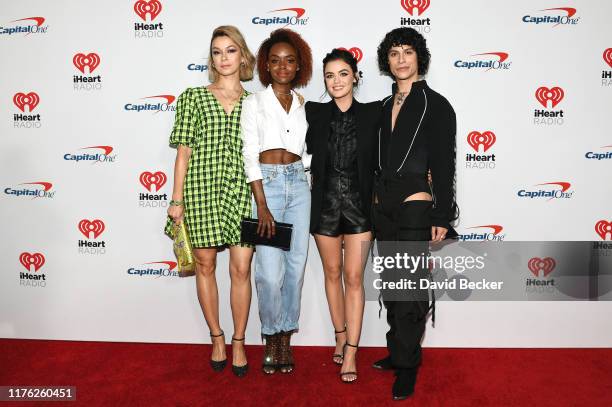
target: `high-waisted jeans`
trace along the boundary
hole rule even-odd
[[[308,253],[311,194],[302,162],[300,161],[288,165],[274,164],[259,164],[263,174],[263,187],[268,207],[275,221],[293,224],[291,243],[289,251],[263,245],[256,245],[255,280],[262,330],[262,334],[267,335],[298,329],[298,324],[304,273]],[[253,204],[253,217],[257,217],[257,205]]]

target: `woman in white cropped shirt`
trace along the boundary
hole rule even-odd
[[[310,191],[301,157],[305,152],[305,137],[308,125],[306,121],[303,97],[294,91],[295,87],[305,86],[311,77],[312,61],[310,48],[300,35],[288,29],[279,29],[270,34],[260,47],[257,60],[259,78],[266,89],[248,96],[243,102],[241,121],[245,170],[255,201],[253,211],[259,222],[258,231],[261,235],[271,235],[275,233],[274,221],[293,224],[293,229],[290,250],[286,251],[273,247],[260,245],[256,247],[255,279],[262,330],[266,342],[262,370],[269,375],[276,372],[289,373],[295,367],[290,345],[291,334],[298,329],[302,285],[309,239]]]

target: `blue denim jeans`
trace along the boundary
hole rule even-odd
[[[267,335],[298,329],[298,324],[304,273],[308,253],[311,194],[302,162],[300,161],[287,165],[273,164],[260,164],[263,175],[263,187],[268,207],[275,221],[293,224],[291,243],[289,251],[262,245],[256,245],[255,280],[262,330],[262,334]],[[253,204],[253,217],[257,218],[257,206]]]

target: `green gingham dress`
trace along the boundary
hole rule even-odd
[[[199,248],[232,245],[240,245],[240,223],[243,218],[251,216],[251,192],[246,180],[242,154],[242,140],[240,132],[240,118],[243,99],[249,94],[245,91],[229,116],[211,92],[205,87],[187,88],[178,98],[175,121],[170,138],[170,145],[184,145],[190,147],[192,151],[184,184],[183,196],[185,208],[185,220],[193,247]]]

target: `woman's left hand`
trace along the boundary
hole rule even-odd
[[[432,226],[431,231],[432,238],[431,242],[440,242],[446,238],[446,234],[448,230],[447,228],[436,226]]]

